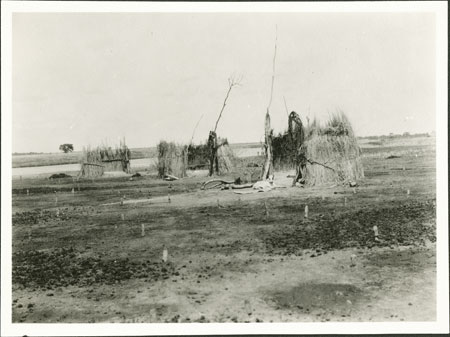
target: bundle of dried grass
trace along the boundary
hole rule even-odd
[[[227,141],[221,143],[224,145],[219,146],[217,150],[218,172],[219,175],[228,173],[232,171],[235,166],[235,156],[230,146],[229,146]]]
[[[330,117],[325,126],[321,126],[315,119],[311,125],[306,128],[306,139],[302,146],[307,160],[306,170],[304,179],[307,185],[321,185],[333,182],[336,183],[345,183],[358,180],[364,178],[364,171],[361,159],[361,151],[349,120],[343,112],[337,112]]]
[[[84,177],[95,177],[102,176],[104,172],[118,171],[122,171],[127,173],[131,172],[130,162],[131,156],[131,152],[123,139],[118,147],[117,145],[114,149],[104,144],[95,148],[91,148],[90,146],[83,148],[81,163],[81,168],[80,175]]]
[[[158,176],[163,179],[165,176],[170,175],[180,178],[186,177],[188,175],[186,173],[188,165],[188,146],[178,145],[172,142],[161,141],[157,146],[158,158],[158,162],[157,166],[158,170]]]

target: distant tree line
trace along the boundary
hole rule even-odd
[[[420,137],[430,137],[430,134],[428,133],[422,133],[410,134],[409,132],[405,132],[402,134],[398,134],[390,133],[389,135],[371,136],[367,136],[363,137],[361,136],[357,138],[362,139],[383,139],[398,138],[407,137],[411,138]]]

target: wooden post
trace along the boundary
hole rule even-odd
[[[277,29],[276,31],[275,38],[275,42],[273,62],[272,77],[271,84],[270,99],[267,108],[265,119],[265,141],[264,145],[265,155],[265,159],[261,176],[261,180],[266,180],[269,176],[273,174],[273,150],[272,146],[273,130],[271,128],[269,111],[271,106],[273,95],[274,82],[275,76],[275,65],[277,49]]]
[[[217,145],[217,135],[214,131],[210,131],[208,140],[209,156],[210,159],[209,176],[213,175],[216,170],[217,173],[218,169],[218,165],[217,150],[218,150]]]
[[[344,206],[348,205],[347,204],[347,197],[344,197]]]
[[[272,146],[273,130],[271,129],[270,122],[270,116],[268,108],[267,110],[265,120],[265,142],[264,146],[265,154],[265,159],[261,176],[261,180],[265,180],[272,174],[273,170],[273,151]]]
[[[168,251],[166,247],[164,245],[163,247],[163,253],[162,260],[165,264],[168,260]]]
[[[145,224],[141,224],[141,236],[144,237],[145,235]]]
[[[308,218],[309,213],[309,209],[308,205],[305,205],[305,218]]]

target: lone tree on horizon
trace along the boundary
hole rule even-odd
[[[64,152],[65,153],[73,152],[74,150],[73,144],[62,144],[59,146],[59,150]]]

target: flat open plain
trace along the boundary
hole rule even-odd
[[[197,172],[190,177],[173,182],[159,181],[151,171],[140,171],[144,176],[132,180],[127,176],[106,177],[94,180],[49,180],[43,175],[13,180],[12,200],[13,266],[13,322],[294,322],[317,321],[428,321],[436,319],[436,265],[435,252],[436,230],[436,199],[435,138],[404,138],[373,145],[362,143],[365,178],[355,190],[344,185],[308,188],[290,187],[289,172],[276,172],[275,183],[287,187],[261,193],[239,195],[230,190],[200,190],[201,183],[208,179],[205,172]],[[227,178],[257,176],[261,168],[251,168],[243,166]],[[161,262],[164,246],[168,252],[168,262]],[[376,224],[380,240],[375,242],[373,228]],[[305,204],[310,214],[305,218]],[[253,157],[248,162],[261,160]]]

